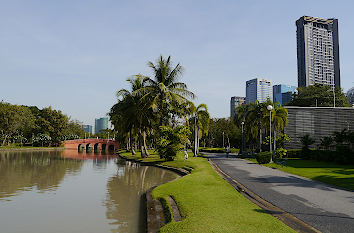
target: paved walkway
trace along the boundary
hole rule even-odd
[[[285,211],[293,215],[317,229],[325,233],[330,232],[340,233],[349,232],[354,232],[354,192],[344,190],[328,185],[308,179],[259,165],[246,160],[217,156],[211,160],[224,172],[233,178],[265,200]]]

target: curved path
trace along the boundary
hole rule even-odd
[[[246,160],[235,158],[226,158],[217,154],[212,160],[222,171],[234,179],[265,200],[296,217],[320,231],[325,233],[330,232],[340,233],[349,232],[354,232],[354,192],[345,190],[298,176],[283,172],[279,170],[262,166]]]

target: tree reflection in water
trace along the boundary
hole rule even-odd
[[[175,179],[178,175],[170,171],[148,166],[140,166],[135,163],[127,162],[123,165],[120,160],[118,164],[117,174],[108,180],[107,189],[107,195],[105,203],[107,209],[106,214],[107,219],[111,220],[110,224],[114,225],[114,229],[110,230],[113,232],[145,232],[146,224],[146,216],[145,201],[143,195],[150,187],[162,184]],[[135,219],[136,223],[131,221]]]
[[[4,200],[8,197],[16,195],[27,190],[37,189],[39,192],[52,191],[56,190],[66,174],[74,175],[79,172],[83,163],[81,160],[74,160],[62,158],[59,151],[28,151],[24,152],[0,151],[0,201]]]

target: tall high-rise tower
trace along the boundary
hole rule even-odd
[[[241,97],[235,96],[233,97],[231,97],[230,104],[230,117],[233,118],[235,117],[236,113],[235,108],[239,106],[242,106],[245,102],[245,97]]]
[[[304,16],[296,21],[297,31],[297,52],[298,74],[298,87],[313,85],[317,83],[331,86],[340,87],[339,49],[338,34],[338,19],[322,19],[308,16]]]

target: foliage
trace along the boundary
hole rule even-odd
[[[203,137],[201,141],[205,141],[205,146],[212,147],[216,147],[223,148],[227,146],[232,147],[240,147],[241,143],[241,129],[237,127],[235,123],[232,120],[224,118],[212,118],[214,119],[210,119],[209,130],[208,135]],[[223,137],[224,139],[224,146],[223,143]]]
[[[208,134],[210,120],[210,116],[206,104],[200,104],[194,110],[193,108],[191,113],[194,115],[189,119],[189,123],[190,129],[194,134],[194,143],[193,147],[195,147],[194,151],[195,155],[199,153],[199,140],[204,136],[205,138]]]
[[[10,103],[0,102],[0,137],[2,141],[1,144],[4,145],[7,143],[33,143],[37,145],[42,144],[42,143],[48,146],[53,145],[59,146],[60,142],[65,139],[67,135],[72,135],[69,137],[79,137],[83,135],[84,131],[80,122],[69,120],[69,117],[65,115],[60,111],[54,110],[50,107],[40,109],[34,106],[11,105]],[[43,141],[43,135],[50,137]]]
[[[255,156],[258,163],[259,164],[265,164],[270,163],[272,155],[272,153],[268,152],[259,152],[261,153],[257,153]]]
[[[330,107],[334,106],[334,97],[333,92],[331,86],[327,85],[315,84],[316,85],[311,85],[307,87],[299,87],[298,92],[293,94],[293,99],[286,105],[290,106],[313,107],[317,106],[320,107]],[[336,107],[350,107],[348,100],[343,92],[341,88],[335,88],[335,103]]]
[[[289,149],[288,151],[287,149],[287,153],[286,157],[289,158],[301,158],[302,154],[302,150],[300,149]]]
[[[315,141],[314,139],[310,137],[311,136],[307,134],[303,136],[302,136],[300,140],[303,146],[302,149],[302,153],[305,155],[303,156],[308,156],[310,152],[309,146],[313,144]]]
[[[173,68],[170,56],[165,60],[161,55],[155,64],[151,62],[147,63],[154,73],[152,78],[140,74],[126,80],[130,83],[130,90],[122,89],[117,92],[118,101],[111,109],[109,114],[111,122],[118,133],[118,138],[122,144],[126,144],[131,150],[134,155],[138,144],[145,153],[141,155],[144,157],[149,155],[147,148],[147,142],[146,138],[150,138],[151,146],[156,143],[157,138],[161,135],[160,126],[165,126],[172,125],[173,128],[178,124],[178,120],[186,117],[192,113],[191,109],[195,108],[193,103],[189,100],[195,97],[193,93],[188,90],[186,84],[178,81],[183,72],[183,68],[179,63]],[[203,132],[206,132],[207,128],[203,124],[201,128]]]
[[[157,150],[160,156],[160,158],[164,158],[167,161],[173,161],[176,156],[178,152],[183,150],[186,143],[190,143],[188,137],[191,133],[187,127],[183,126],[179,126],[175,128],[174,129],[168,126],[160,126],[161,134],[160,132],[161,136],[159,139],[157,143]]]
[[[274,132],[273,136],[282,133],[288,123],[288,114],[287,110],[278,103],[272,103],[269,99],[265,102],[261,103],[257,101],[254,103],[245,104],[236,108],[236,116],[234,120],[236,124],[240,126],[244,121],[244,126],[245,138],[248,145],[253,146],[257,146],[259,151],[262,149],[263,139],[268,132],[269,135],[270,121],[270,113],[271,112],[272,131]],[[270,105],[274,108],[270,111],[266,108]],[[274,145],[276,148],[277,144]]]
[[[275,152],[275,158],[278,159],[283,159],[281,158],[286,157],[287,153],[287,150],[283,148],[277,148]]]
[[[332,137],[331,136],[327,136],[321,139],[321,143],[320,145],[326,149],[328,150],[331,145],[332,145],[334,141]]]

